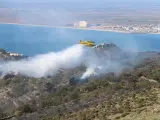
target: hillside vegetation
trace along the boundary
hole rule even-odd
[[[15,75],[13,74],[9,74],[0,79],[0,112],[1,120],[7,118],[21,120],[134,120],[159,120],[160,116],[160,54],[155,52],[146,52],[137,54],[137,58],[143,55],[145,56],[145,59],[137,64],[136,65],[132,64],[133,68],[131,69],[124,69],[118,74],[111,72],[106,73],[98,76],[92,76],[85,80],[81,81],[77,78],[73,78],[74,73],[78,76],[85,71],[85,67],[81,66],[73,69],[62,70],[54,76],[50,76],[41,78],[33,78],[24,76],[19,74]]]

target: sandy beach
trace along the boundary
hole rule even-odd
[[[46,25],[34,24],[28,24],[16,23],[12,23],[0,22],[0,24],[7,24],[16,25],[31,26],[40,27],[55,28],[59,28],[72,29],[87,30],[99,31],[106,32],[115,32],[120,33],[133,34],[133,33],[136,34],[160,34],[160,33],[148,33],[138,32],[134,32],[120,31],[116,30],[102,29],[87,28],[79,28],[73,27],[59,26]]]

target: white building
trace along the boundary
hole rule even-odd
[[[11,55],[9,56],[22,56],[22,54],[15,53],[13,52],[8,53]]]
[[[75,22],[74,27],[79,27],[86,28],[88,24],[86,21],[80,21],[76,23]]]
[[[87,27],[87,24],[89,24],[85,21],[80,21],[79,23],[79,27]]]

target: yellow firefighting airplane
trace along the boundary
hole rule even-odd
[[[96,44],[92,41],[87,41],[89,40],[84,41],[80,40],[80,44],[90,47],[96,46],[94,45]]]

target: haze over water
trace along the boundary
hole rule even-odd
[[[40,27],[34,26],[14,25],[0,24],[0,48],[4,48],[5,50],[10,51],[21,53],[25,55],[32,56],[39,54],[44,54],[44,53],[60,51],[61,50],[69,47],[75,44],[78,44],[80,39],[85,40],[91,40],[95,42],[97,43],[95,44],[105,43],[111,43],[111,42],[124,49],[135,51],[160,51],[160,35],[158,34],[129,34],[112,32],[108,32],[89,30],[79,30],[75,29],[59,28],[54,28]]]

